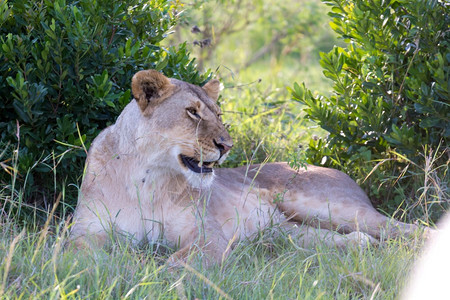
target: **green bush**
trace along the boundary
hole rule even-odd
[[[190,59],[184,44],[176,48],[164,48],[159,45],[177,20],[177,2],[162,0],[145,1],[141,0],[115,1],[68,0],[44,1],[22,0],[12,1],[0,0],[0,123],[1,153],[0,160],[4,169],[13,173],[11,168],[16,167],[18,179],[27,181],[26,199],[40,200],[49,198],[49,191],[58,195],[65,183],[77,183],[80,178],[85,155],[84,146],[88,146],[101,129],[112,123],[131,98],[130,85],[132,75],[139,70],[149,68],[161,70],[168,76],[199,84],[206,82],[208,74],[199,74],[195,67],[194,61]],[[9,172],[1,172],[0,179],[2,185],[11,182]],[[9,157],[18,157],[18,162],[10,161]],[[77,192],[74,188],[71,195],[73,200]],[[18,155],[13,155],[14,149],[19,149]]]
[[[291,91],[295,100],[305,105],[306,115],[330,133],[325,139],[311,140],[307,153],[308,163],[321,164],[342,169],[356,178],[362,179],[373,170],[372,175],[365,183],[374,201],[381,202],[392,212],[401,202],[403,197],[396,197],[399,191],[390,189],[388,184],[379,190],[379,180],[399,177],[405,170],[406,164],[419,165],[424,163],[423,153],[427,151],[448,148],[448,139],[450,134],[449,83],[450,42],[448,2],[431,0],[352,1],[334,0],[324,2],[331,7],[331,27],[348,43],[346,48],[336,47],[328,53],[321,53],[321,62],[325,76],[334,81],[333,94],[328,97],[314,94],[303,85],[295,84]],[[403,179],[403,187],[409,186],[412,176]],[[394,200],[388,203],[384,200],[390,198]]]

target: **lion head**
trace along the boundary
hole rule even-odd
[[[139,154],[147,152],[153,161],[160,168],[165,168],[172,173],[180,173],[184,175],[190,184],[195,187],[211,185],[214,175],[214,166],[223,162],[226,158],[233,144],[232,140],[221,119],[221,111],[216,102],[219,95],[220,85],[219,80],[211,80],[202,87],[194,85],[175,79],[170,79],[155,70],[145,70],[134,74],[132,81],[132,92],[140,111],[142,121],[136,122],[138,137],[145,137],[140,144]]]

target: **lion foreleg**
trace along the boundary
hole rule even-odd
[[[70,249],[76,252],[81,251],[90,251],[102,248],[106,243],[109,238],[108,234],[105,232],[101,232],[94,234],[90,234],[75,236],[71,237],[69,241],[66,243],[65,248]]]
[[[203,265],[208,266],[218,263],[222,263],[223,261],[228,255],[230,251],[229,243],[225,237],[219,224],[214,218],[205,217],[205,222],[202,222],[203,226],[199,225],[200,228],[196,227],[191,230],[190,234],[184,235],[179,249],[169,257],[168,262],[170,266],[180,266],[187,262],[191,255],[201,255]]]

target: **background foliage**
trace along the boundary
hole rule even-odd
[[[324,75],[333,81],[333,92],[332,96],[316,95],[304,86],[296,84],[291,90],[295,99],[304,104],[307,117],[313,120],[329,133],[327,137],[311,141],[307,153],[308,162],[342,169],[353,177],[361,179],[372,172],[371,178],[366,183],[372,196],[392,211],[400,205],[405,196],[403,192],[415,179],[416,166],[425,164],[424,152],[446,164],[440,173],[445,187],[448,176],[448,139],[450,135],[449,74],[450,42],[448,3],[444,1],[347,1],[335,0],[324,2],[331,7],[331,26],[347,43],[347,47],[334,47],[329,53],[321,53],[320,63],[324,70]],[[392,190],[392,183],[398,181],[399,176],[402,184],[401,189]],[[379,190],[378,183],[386,180],[393,179]],[[406,174],[408,168],[412,168],[412,173]],[[409,207],[415,203],[405,203]],[[433,206],[432,201],[426,206]],[[387,199],[393,199],[388,204]]]
[[[21,182],[27,181],[26,198],[28,202],[37,201],[37,206],[42,206],[47,198],[51,204],[54,196],[48,194],[52,190],[55,198],[65,183],[77,183],[81,175],[85,156],[84,145],[88,148],[90,143],[100,130],[113,122],[123,108],[131,100],[130,79],[136,71],[147,68],[162,70],[167,76],[175,77],[198,84],[204,83],[209,73],[200,74],[195,67],[194,61],[190,59],[184,44],[174,47],[164,48],[159,45],[176,21],[180,7],[177,2],[163,0],[147,1],[136,0],[122,1],[69,1],[61,0],[53,1],[1,0],[0,8],[0,144],[4,150],[0,158],[4,172],[0,173],[0,180],[2,184],[10,181],[10,175],[17,175]],[[68,195],[75,199],[78,190],[74,189]],[[16,154],[12,156],[12,150],[19,150]],[[13,156],[19,161],[10,161]]]

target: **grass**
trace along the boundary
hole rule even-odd
[[[250,241],[240,242],[223,265],[205,269],[194,260],[184,268],[170,269],[164,264],[167,255],[154,253],[148,248],[133,248],[126,244],[117,244],[107,251],[76,253],[63,249],[69,223],[62,220],[36,231],[22,229],[10,220],[3,221],[0,237],[0,255],[5,258],[0,266],[1,299],[32,298],[36,299],[75,298],[87,299],[122,298],[139,299],[143,298],[212,299],[220,298],[231,299],[394,299],[404,284],[409,269],[422,244],[421,240],[405,239],[386,241],[379,246],[362,249],[352,245],[341,251],[321,244],[315,249],[300,249],[286,237],[275,237],[268,231]]]
[[[300,104],[292,100],[290,95],[286,88],[286,84],[294,81],[294,75],[309,78],[317,83],[316,88],[321,91],[327,90],[330,83],[325,80],[318,65],[303,66],[293,73],[286,65],[293,62],[286,59],[275,63],[275,67],[267,69],[263,62],[252,66],[251,70],[244,71],[239,74],[233,74],[229,69],[221,70],[218,76],[222,78],[224,87],[219,100],[223,113],[223,118],[229,129],[234,141],[234,147],[224,166],[228,167],[242,165],[249,162],[258,163],[265,161],[286,161],[291,160],[306,148],[312,136],[323,136],[327,133],[312,122],[305,118]]]

